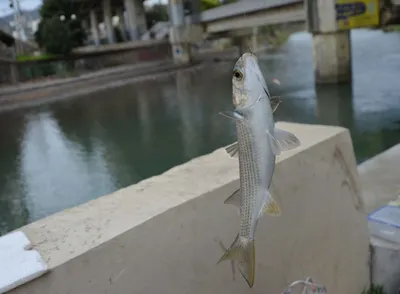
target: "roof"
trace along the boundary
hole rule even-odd
[[[0,29],[0,41],[7,45],[8,46],[12,46],[14,43],[14,37],[8,33]]]

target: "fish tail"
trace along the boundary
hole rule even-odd
[[[224,254],[217,263],[219,263],[225,260],[233,260],[237,261],[238,267],[241,274],[244,278],[248,284],[250,288],[254,285],[255,271],[255,253],[254,240],[252,240],[242,237],[238,234],[234,241],[228,250]]]

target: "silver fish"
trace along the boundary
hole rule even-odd
[[[232,78],[234,111],[226,111],[219,113],[236,121],[236,126],[238,141],[225,149],[232,156],[238,154],[239,160],[240,182],[240,189],[234,192],[225,202],[239,207],[240,213],[240,230],[234,241],[218,262],[226,260],[236,261],[240,272],[248,284],[250,288],[254,285],[255,273],[255,258],[254,237],[258,221],[264,212],[275,216],[280,215],[280,209],[277,203],[269,191],[275,166],[275,157],[283,151],[290,150],[300,145],[300,142],[296,136],[286,131],[276,128],[273,115],[280,102],[278,98],[271,98],[264,78],[259,67],[257,57],[250,53],[245,53],[239,59],[235,65]]]

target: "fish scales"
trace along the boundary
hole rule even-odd
[[[293,134],[276,128],[273,117],[273,113],[280,103],[280,99],[276,97],[271,97],[255,56],[246,52],[237,62],[234,69],[232,78],[234,111],[226,111],[221,114],[236,121],[236,127],[238,141],[226,148],[227,153],[232,156],[239,155],[239,164],[240,188],[224,201],[238,207],[240,214],[240,226],[239,231],[235,239],[218,262],[231,259],[233,267],[235,262],[240,272],[250,287],[253,287],[255,276],[255,246],[254,237],[258,221],[264,212],[273,215],[280,215],[280,208],[269,192],[275,165],[275,156],[280,154],[280,152],[290,150],[301,144]]]
[[[257,195],[260,192],[259,185],[261,181],[260,170],[257,166],[259,154],[256,150],[254,136],[249,128],[241,123],[237,123],[238,138],[239,146],[238,146],[240,155],[239,158],[240,182],[242,197],[241,196],[240,213],[241,215],[240,236],[251,238],[253,237],[250,224],[252,220],[252,214],[255,208]]]

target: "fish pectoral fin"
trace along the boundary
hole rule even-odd
[[[232,144],[225,148],[225,151],[232,157],[237,157],[238,155],[238,142],[236,142]]]
[[[250,240],[239,236],[239,233],[228,250],[224,254],[220,259],[217,264],[223,261],[228,260],[233,260],[237,261],[239,270],[241,274],[246,281],[250,288],[254,286],[255,268],[255,253],[254,240]]]
[[[266,131],[269,141],[268,139],[271,149],[271,150],[275,156],[277,156],[281,154],[281,151],[278,143],[274,136],[272,136],[268,130]]]
[[[241,194],[240,193],[240,189],[238,189],[223,202],[226,204],[231,204],[237,207],[238,209],[240,206],[240,198]]]
[[[264,212],[272,216],[280,216],[281,214],[281,210],[278,204],[271,194],[267,193],[269,194],[269,196],[264,208]]]
[[[275,127],[274,134],[274,136],[276,140],[279,144],[281,152],[282,151],[289,151],[301,145],[300,140],[293,134],[289,132]]]
[[[266,131],[269,139],[270,144],[272,151],[276,156],[280,155],[282,151],[288,151],[293,149],[297,147],[301,144],[298,138],[293,134],[289,132],[276,128],[274,130],[274,135],[271,134],[268,130]]]
[[[244,117],[240,114],[235,111],[223,111],[218,113],[223,116],[224,116],[233,120],[242,120]]]
[[[276,112],[274,111],[278,108],[279,104],[283,101],[281,101],[279,96],[272,96],[270,99],[271,109],[272,107],[272,112]]]

